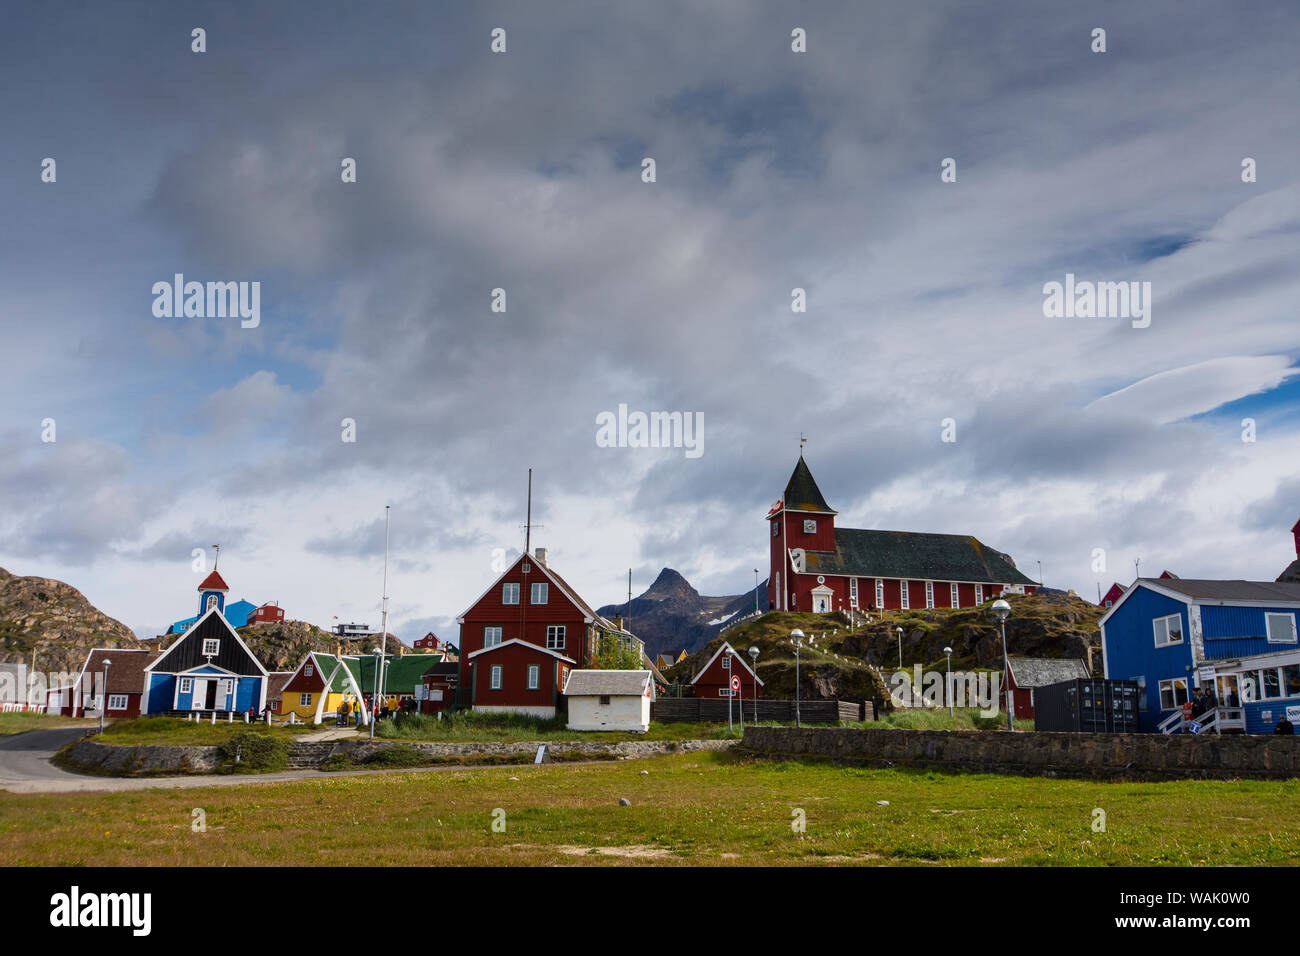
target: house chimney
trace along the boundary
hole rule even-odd
[[[612,622],[617,630],[622,630],[622,624],[623,620],[621,615],[615,614],[612,618]]]
[[[535,555],[537,563],[544,567],[547,567],[547,549],[545,548],[539,547],[535,549]]]

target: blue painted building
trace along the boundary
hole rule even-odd
[[[1220,704],[1238,701],[1244,713],[1246,733],[1271,733],[1278,720],[1289,711],[1293,723],[1300,719],[1300,583],[1138,578],[1101,618],[1105,677],[1137,680],[1142,691],[1139,717],[1143,732],[1158,732],[1160,723],[1178,712],[1197,687],[1212,688]]]
[[[153,714],[167,711],[261,713],[266,703],[268,672],[238,635],[224,614],[227,586],[215,570],[199,586],[199,614],[179,638],[146,667],[144,713]]]

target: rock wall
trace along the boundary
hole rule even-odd
[[[1282,779],[1300,777],[1300,736],[1099,734],[987,731],[930,731],[875,728],[864,730],[829,728],[746,727],[737,752],[760,757],[820,757],[884,767],[917,766],[984,772],[1071,777],[1154,779],[1195,778],[1233,779],[1237,778]]]
[[[571,741],[493,742],[432,742],[389,740],[364,741],[342,740],[313,743],[295,743],[290,750],[289,767],[297,769],[319,767],[336,754],[347,754],[358,760],[363,760],[376,751],[403,746],[414,748],[429,756],[441,757],[473,755],[511,755],[532,757],[543,743],[550,751],[622,759],[630,759],[668,754],[727,749],[738,742],[731,740],[633,741],[610,743]]]
[[[78,740],[64,754],[64,761],[72,768],[83,772],[116,776],[129,776],[210,773],[220,765],[219,747],[213,746],[112,746],[88,740]]]

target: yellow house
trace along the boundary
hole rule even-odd
[[[358,659],[310,651],[283,687],[279,715],[287,718],[291,714],[301,721],[317,724],[337,714],[340,705],[347,700],[350,712],[360,707],[362,711],[362,722],[367,723],[369,718],[360,688]]]

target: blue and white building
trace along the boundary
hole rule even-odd
[[[1284,713],[1300,725],[1300,582],[1138,578],[1100,619],[1105,678],[1137,680],[1142,691],[1139,716],[1143,732],[1173,731],[1181,725],[1178,713],[1197,687],[1212,688],[1220,704],[1215,730],[1270,734]],[[1240,703],[1238,708],[1225,707],[1232,700]]]

